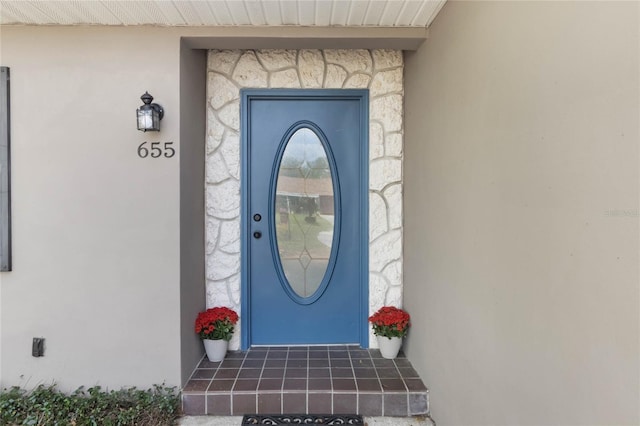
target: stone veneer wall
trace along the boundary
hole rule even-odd
[[[239,92],[241,88],[353,88],[370,90],[370,116],[369,249],[369,309],[371,313],[384,305],[402,306],[402,167],[403,143],[403,58],[400,50],[211,50],[208,57],[207,113],[208,118],[206,157],[206,248],[207,306],[229,306],[240,312],[240,127]],[[238,350],[241,327],[239,323],[229,348]],[[370,330],[370,345],[377,348],[377,343]]]

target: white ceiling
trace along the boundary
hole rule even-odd
[[[173,26],[233,26],[244,25],[267,26],[344,26],[409,27],[428,27],[447,0],[216,0],[80,0],[52,1],[0,0],[0,24],[47,25],[150,25]]]

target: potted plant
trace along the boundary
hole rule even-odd
[[[234,330],[234,326],[238,320],[238,316],[235,311],[226,307],[214,307],[198,314],[195,323],[195,331],[203,341],[207,355],[210,361],[215,362],[222,361],[226,354],[228,347],[228,342],[232,337]]]
[[[396,357],[402,345],[402,340],[407,334],[410,324],[410,315],[404,310],[391,306],[384,306],[367,319],[372,323],[374,333],[377,337],[381,353],[384,358],[391,359]]]

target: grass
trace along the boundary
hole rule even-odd
[[[315,216],[315,223],[309,223],[305,221],[306,213],[297,213],[289,215],[289,224],[285,223],[280,223],[280,214],[278,213],[276,220],[276,227],[278,238],[278,247],[281,253],[281,258],[297,258],[302,251],[306,248],[313,258],[329,258],[330,248],[323,244],[317,239],[320,232],[333,230],[333,226],[330,222],[318,215]]]
[[[98,386],[87,389],[81,387],[69,395],[58,390],[55,385],[41,385],[30,392],[17,387],[3,390],[0,394],[0,425],[31,425],[35,426],[46,425],[66,425],[75,426],[102,425],[106,426],[117,425],[161,426],[174,424],[180,413],[180,405],[179,394],[176,389],[157,385],[147,390],[128,388],[115,391],[104,391]]]

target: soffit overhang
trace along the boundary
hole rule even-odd
[[[272,27],[293,26],[316,27],[391,27],[428,28],[444,4],[446,0],[234,0],[165,0],[97,1],[93,0],[77,1],[50,1],[0,0],[0,25],[90,25],[123,26],[151,25],[177,27],[248,26]]]
[[[191,28],[181,34],[181,40],[184,46],[193,49],[378,49],[417,50],[426,39],[429,29],[423,28],[338,27],[302,27],[288,26],[286,27],[219,27]]]

